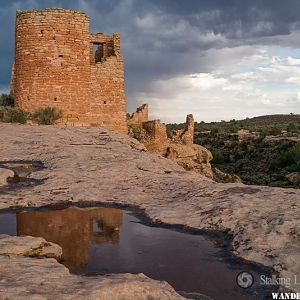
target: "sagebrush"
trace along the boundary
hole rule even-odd
[[[24,110],[19,108],[15,108],[7,106],[0,106],[0,121],[4,122],[17,123],[25,124],[29,118],[30,117],[30,113]]]
[[[63,115],[62,111],[57,109],[58,108],[47,106],[49,107],[44,108],[40,108],[33,112],[32,117],[33,121],[34,121],[41,125],[51,125],[55,124],[57,120],[63,117]]]

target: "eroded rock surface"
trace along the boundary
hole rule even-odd
[[[291,183],[295,184],[299,184],[300,182],[300,172],[294,172],[290,173],[285,176]]]
[[[240,177],[238,175],[226,173],[215,167],[212,169],[213,173],[213,178],[216,182],[229,183],[242,183],[242,181]]]
[[[300,190],[255,186],[247,186],[240,183],[223,184],[214,182],[194,172],[185,170],[173,161],[145,151],[137,142],[124,135],[120,135],[98,128],[77,128],[53,126],[33,126],[0,124],[0,134],[1,142],[0,160],[41,160],[46,167],[30,175],[35,179],[45,179],[43,184],[20,190],[5,190],[1,195],[0,209],[12,206],[37,206],[64,201],[71,201],[75,203],[81,201],[98,201],[136,205],[144,209],[153,220],[173,224],[182,224],[195,228],[225,231],[232,234],[234,253],[243,258],[272,267],[279,271],[280,275],[287,277],[300,276]],[[291,287],[299,292],[299,285]]]
[[[135,275],[131,274],[126,274],[103,276],[79,276],[70,274],[67,268],[59,263],[53,258],[42,259],[38,259],[13,255],[9,256],[0,255],[0,299],[74,299],[129,300],[135,299],[140,300],[146,300],[150,299],[157,300],[180,300],[184,298],[177,294],[171,286],[167,282],[153,280],[142,274]]]
[[[166,157],[175,161],[181,166],[187,170],[191,170],[203,175],[209,178],[213,178],[213,174],[210,162],[213,158],[211,152],[207,149],[199,145],[194,144],[190,145],[178,144],[174,143],[170,143],[167,149],[166,153]]]
[[[20,237],[0,234],[0,254],[12,255],[16,255],[36,257],[44,257],[60,259],[62,255],[62,248],[58,245],[47,241],[43,238],[39,237],[24,236]]]
[[[11,170],[4,168],[0,168],[0,187],[6,185],[7,183],[7,179],[13,177],[14,177],[14,172]]]

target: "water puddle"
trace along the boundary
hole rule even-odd
[[[89,275],[98,274],[121,273],[143,273],[152,278],[169,282],[176,290],[204,294],[216,300],[227,300],[266,299],[270,292],[266,288],[259,285],[259,276],[267,271],[256,266],[234,260],[225,249],[218,247],[209,239],[202,235],[185,233],[165,228],[149,226],[140,222],[138,218],[130,211],[121,209],[100,207],[86,208],[71,207],[66,209],[48,210],[32,210],[13,212],[7,212],[0,214],[0,234],[40,236],[47,240],[58,244],[62,247],[64,259],[63,263],[74,273]],[[236,284],[236,277],[242,271],[250,271],[255,279],[253,286],[247,289],[243,289]]]
[[[41,184],[45,181],[42,179],[36,179],[31,177],[31,174],[44,168],[43,164],[38,161],[0,161],[0,168],[6,168],[13,171],[16,175],[12,178],[9,178],[8,185],[0,188],[0,193],[6,193],[11,191],[25,188],[29,188],[36,185]]]

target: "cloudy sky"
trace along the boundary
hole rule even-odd
[[[165,122],[183,122],[187,113],[193,113],[197,121],[212,121],[238,119],[266,114],[300,113],[300,0],[294,0],[97,0],[51,0],[39,1],[35,0],[7,1],[0,0],[0,56],[1,62],[0,91],[4,92],[8,90],[14,45],[14,30],[15,10],[20,9],[27,9],[53,7],[63,7],[87,12],[91,18],[91,32],[120,33],[122,38],[122,52],[125,58],[126,91],[128,111],[132,112],[135,108],[143,103],[149,103],[152,118],[159,118]]]

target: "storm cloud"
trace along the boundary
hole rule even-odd
[[[122,51],[125,58],[126,91],[129,112],[137,106],[148,100],[153,117],[159,117],[164,121],[179,121],[185,117],[181,114],[192,112],[201,120],[215,120],[227,118],[235,118],[270,113],[300,113],[298,74],[299,65],[296,60],[292,66],[287,59],[300,59],[300,0],[242,0],[191,0],[187,1],[177,0],[116,0],[90,1],[78,0],[44,1],[24,0],[1,3],[0,10],[1,25],[0,30],[1,41],[0,56],[1,69],[0,90],[7,90],[10,78],[10,70],[13,59],[15,10],[20,9],[27,9],[53,7],[60,7],[84,11],[91,16],[91,32],[120,33],[122,38]],[[274,71],[268,72],[262,69],[268,67]],[[279,86],[281,94],[277,95]]]

